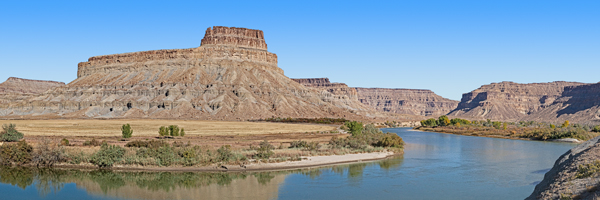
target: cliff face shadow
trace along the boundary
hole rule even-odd
[[[600,83],[595,84],[576,86],[565,87],[565,89],[561,96],[569,99],[565,102],[562,103],[568,106],[558,111],[557,116],[559,117],[566,114],[574,114],[580,111],[589,109],[595,107],[600,106]]]

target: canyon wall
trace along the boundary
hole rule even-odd
[[[303,79],[291,79],[307,87],[309,87],[321,89],[325,90],[335,95],[344,96],[348,97],[350,99],[358,100],[356,99],[358,98],[356,89],[348,87],[345,83],[331,83],[328,78],[307,78]]]
[[[436,94],[429,90],[409,89],[369,88],[355,88],[358,93],[358,100],[362,103],[376,109],[376,110],[401,114],[408,114],[426,116],[439,116],[444,115],[451,111],[457,107],[458,101],[447,99]]]
[[[48,90],[56,87],[60,87],[66,84],[62,82],[50,81],[35,80],[18,78],[14,77],[10,77],[4,82],[0,84],[0,103],[8,103],[14,101],[23,100],[31,97],[34,95],[42,93]]]
[[[78,63],[77,79],[62,87],[58,87],[26,99],[0,105],[0,117],[7,118],[42,116],[68,118],[164,118],[226,120],[248,120],[272,117],[344,117],[348,119],[374,119],[382,115],[352,98],[331,92],[308,88],[286,77],[282,69],[277,66],[277,54],[268,52],[262,31],[242,28],[215,26],[207,30],[200,47],[195,48],[147,51],[90,57],[87,62]]]
[[[541,121],[546,122],[561,123],[567,120],[579,123],[593,123],[600,122],[600,112],[598,108],[600,100],[600,84],[589,84],[573,82],[556,81],[558,82],[522,84],[510,82],[493,83],[488,85],[485,85],[469,93],[464,94],[457,108],[449,114],[451,116],[474,119],[489,119],[503,121]]]
[[[458,101],[447,99],[435,94],[429,90],[407,89],[368,88],[352,88],[343,83],[331,83],[328,78],[306,78],[302,79],[292,79],[305,86],[324,90],[336,95],[345,96],[351,99],[354,99],[365,105],[378,111],[399,114],[423,116],[438,116],[443,115],[456,108]]]

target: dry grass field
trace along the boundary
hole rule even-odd
[[[134,119],[117,119],[113,120],[0,120],[0,124],[7,124],[12,123],[17,125],[17,130],[23,133],[27,136],[40,136],[71,137],[76,136],[93,137],[121,136],[120,128],[124,124],[129,123],[134,131],[133,136],[158,136],[158,130],[160,126],[177,125],[181,128],[184,128],[187,136],[221,136],[244,135],[291,133],[296,133],[328,131],[335,130],[335,126],[318,125],[310,124],[295,124],[277,123],[255,122],[221,121],[172,120]]]

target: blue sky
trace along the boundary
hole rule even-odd
[[[69,82],[76,78],[77,64],[92,56],[149,50],[198,47],[207,27],[215,26],[233,26],[264,30],[269,51],[278,54],[280,68],[291,78],[329,77],[331,81],[345,83],[352,87],[372,87],[430,89],[443,97],[460,100],[462,94],[493,82],[510,81],[522,83],[559,81],[599,82],[600,73],[600,1],[505,0],[501,1],[438,1],[428,0],[402,1],[389,1],[165,1],[0,1],[0,81],[12,76],[25,78]]]

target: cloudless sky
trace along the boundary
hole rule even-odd
[[[24,78],[68,82],[76,79],[77,64],[92,56],[159,49],[191,48],[199,46],[207,28],[213,26],[232,26],[264,30],[269,51],[278,54],[280,66],[290,78],[327,77],[334,82],[343,82],[352,87],[371,87],[429,89],[446,98],[460,100],[462,94],[492,82],[511,81],[521,83],[561,81],[574,81],[592,83],[600,82],[600,1],[520,0],[485,1],[481,0],[347,1],[88,1],[7,1],[0,1],[0,82],[12,76]]]

